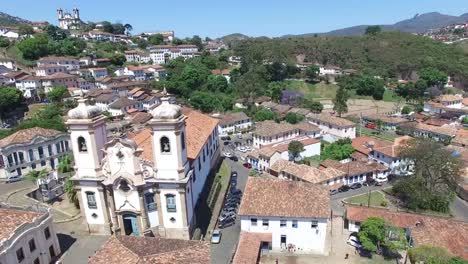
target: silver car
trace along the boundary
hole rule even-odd
[[[212,234],[211,241],[212,244],[219,244],[221,239],[221,231],[219,229],[215,229]]]

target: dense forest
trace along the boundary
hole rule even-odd
[[[373,35],[368,35],[356,37],[320,37],[320,36],[305,38],[294,37],[290,38],[278,38],[274,39],[264,38],[248,39],[231,44],[235,54],[240,56],[259,60],[282,61],[287,60],[292,64],[296,62],[296,56],[302,56],[305,62],[315,62],[326,65],[335,65],[347,69],[355,69],[369,74],[392,78],[400,78],[404,79],[413,78],[415,73],[424,68],[435,68],[452,76],[458,81],[464,84],[465,88],[468,87],[468,54],[460,47],[456,45],[449,45],[437,42],[428,38],[400,32],[384,32]]]

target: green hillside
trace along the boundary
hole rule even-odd
[[[236,43],[234,50],[237,55],[272,60],[279,58],[283,60],[285,56],[291,63],[295,63],[297,55],[305,55],[305,61],[316,62],[328,65],[336,65],[346,69],[354,69],[385,77],[407,78],[413,73],[425,67],[433,67],[468,81],[468,55],[457,45],[448,45],[434,41],[428,38],[400,32],[385,32],[374,36],[340,37],[281,38],[273,39],[249,39]]]

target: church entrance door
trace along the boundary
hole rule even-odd
[[[139,236],[139,232],[138,228],[137,219],[136,215],[132,214],[124,214],[123,217],[124,227],[125,235],[128,235]]]

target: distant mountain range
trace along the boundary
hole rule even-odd
[[[445,15],[437,12],[432,12],[419,15],[420,14],[415,15],[413,18],[401,21],[391,25],[380,25],[384,31],[399,31],[411,33],[423,33],[432,29],[435,29],[447,26],[452,24],[459,23],[468,22],[468,13],[458,16]],[[366,28],[371,25],[361,25],[331,31],[324,33],[309,33],[297,35],[286,35],[281,37],[310,37],[315,35],[336,36],[353,36],[364,35]]]
[[[12,16],[8,14],[1,12],[0,13],[0,26],[16,26],[22,24],[30,24],[31,22],[27,20],[17,17]]]

